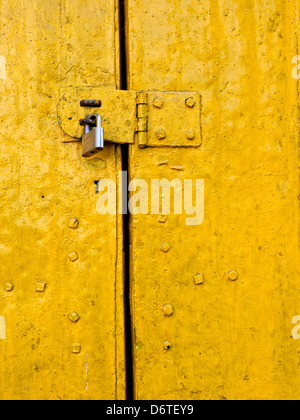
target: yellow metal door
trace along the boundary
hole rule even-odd
[[[88,94],[91,100],[97,91],[104,97],[105,129],[114,143],[129,143],[129,180],[151,191],[146,202],[142,192],[130,203],[141,210],[130,214],[130,278],[133,345],[134,390],[136,399],[213,399],[298,398],[299,347],[293,324],[299,311],[299,219],[298,126],[299,56],[297,30],[299,23],[299,3],[281,0],[204,1],[192,0],[126,0],[125,5],[127,28],[126,40],[128,88],[132,93],[117,93],[111,101],[109,90],[119,89],[126,70],[120,71],[119,6],[123,1],[33,0],[18,3],[2,0],[0,6],[0,79],[1,149],[0,277],[2,284],[0,307],[0,399],[124,399],[125,395],[124,271],[122,214],[99,215],[97,185],[98,180],[109,179],[119,190],[122,163],[120,146],[108,143],[99,155],[83,160],[78,139],[78,108],[79,94]],[[197,200],[185,200],[188,182],[193,182]],[[151,201],[158,198],[157,181],[164,189],[161,206]],[[174,203],[169,214],[164,207],[169,194]],[[183,211],[178,211],[184,199]]]
[[[202,143],[200,147],[150,147],[141,149],[136,145],[130,146],[130,180],[143,179],[149,187],[152,180],[204,180],[204,222],[197,225],[187,225],[187,214],[177,215],[136,214],[130,216],[131,248],[131,294],[133,325],[133,350],[135,395],[137,399],[250,399],[299,398],[299,343],[291,338],[293,317],[299,313],[299,152],[298,75],[296,67],[298,52],[299,1],[278,0],[202,0],[127,0],[128,89],[164,91],[196,91],[202,96]],[[159,140],[177,141],[178,133],[173,126],[172,109],[158,96],[148,103],[149,113],[161,112],[161,126],[153,127]],[[183,112],[194,105],[189,101],[181,104]],[[192,142],[191,130],[187,123],[183,128]]]
[[[0,0],[0,105],[1,109],[0,186],[1,209],[0,218],[0,399],[123,399],[125,394],[122,225],[120,216],[99,216],[96,207],[97,197],[95,183],[103,177],[117,182],[121,159],[119,146],[108,145],[100,156],[87,160],[81,158],[81,145],[76,143],[61,130],[57,122],[57,106],[65,87],[100,85],[114,89],[119,87],[119,48],[118,5],[114,0],[97,1],[87,0],[28,0],[24,1]]]

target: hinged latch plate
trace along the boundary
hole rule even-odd
[[[122,144],[132,144],[137,143],[141,147],[199,147],[202,141],[201,124],[201,95],[196,92],[160,92],[144,91],[140,92],[132,91],[109,90],[101,87],[88,87],[66,88],[61,90],[60,101],[58,107],[58,117],[59,125],[70,138],[64,138],[63,142],[78,141],[82,138],[83,129],[78,122],[89,114],[96,113],[101,115],[105,141]],[[97,100],[102,107],[90,109],[79,104],[83,100],[88,101]]]

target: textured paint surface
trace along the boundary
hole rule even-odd
[[[137,92],[133,92],[109,89],[98,86],[62,89],[62,96],[58,108],[58,117],[60,125],[71,141],[81,138],[82,132],[82,127],[78,125],[78,121],[85,118],[87,114],[87,108],[80,107],[80,103],[81,99],[97,98],[101,103],[101,107],[92,109],[94,113],[100,113],[101,117],[101,125],[104,130],[104,140],[120,144],[123,143],[134,143],[136,124],[136,100]]]
[[[203,143],[199,149],[146,149],[130,146],[131,178],[141,178],[149,182],[153,178],[205,179],[205,221],[200,227],[185,226],[185,216],[170,215],[161,224],[155,215],[136,215],[131,217],[131,272],[134,343],[135,391],[137,399],[221,399],[300,398],[299,352],[299,342],[291,338],[291,319],[300,312],[299,260],[299,149],[298,82],[292,78],[292,58],[298,54],[299,1],[282,0],[140,0],[127,0],[129,89],[138,89],[198,91],[203,97],[202,109]],[[171,305],[174,310],[173,316],[164,316],[164,305]],[[168,243],[172,246],[167,254],[160,251],[161,243]],[[181,171],[174,172],[171,167],[181,167]]]
[[[5,80],[6,76],[6,61],[5,57],[1,56],[0,57],[0,79],[1,79]]]
[[[121,159],[119,146],[110,145],[88,164],[81,156],[81,145],[77,143],[63,143],[64,135],[57,122],[57,107],[62,86],[76,86],[103,85],[113,89],[118,87],[118,38],[115,2],[111,0],[101,1],[101,7],[93,0],[32,0],[20,1],[0,0],[0,55],[6,57],[6,80],[0,80],[1,147],[0,152],[0,315],[6,318],[6,340],[0,340],[0,399],[112,399],[125,397],[124,362],[122,227],[120,217],[99,215],[96,210],[97,195],[95,182],[105,176],[118,182],[117,176]],[[76,322],[69,318],[74,311],[81,317]]]
[[[0,338],[1,340],[5,340],[6,338],[6,321],[4,317],[2,316],[0,316]]]

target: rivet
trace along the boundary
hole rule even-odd
[[[70,320],[75,323],[80,319],[80,316],[77,312],[73,311],[69,316]]]
[[[174,308],[171,306],[173,305],[167,304],[163,307],[164,316],[165,315],[166,317],[170,317],[174,312]]]
[[[75,251],[71,251],[73,252],[70,252],[68,256],[69,256],[70,261],[73,262],[77,260],[79,258],[77,252]]]
[[[69,221],[68,227],[72,229],[77,229],[79,224],[79,220],[76,218],[70,218]]]
[[[162,102],[164,101],[159,98],[155,98],[153,102],[153,106],[160,109],[162,108],[164,103]]]
[[[79,354],[81,351],[81,345],[77,343],[73,343],[75,344],[72,344],[72,353],[77,354]]]
[[[169,243],[165,242],[163,243],[162,243],[160,248],[161,250],[162,251],[166,253],[171,249],[171,245]]]
[[[192,108],[194,107],[196,103],[194,98],[190,97],[191,98],[187,98],[185,102],[187,107]]]
[[[195,132],[192,130],[188,130],[186,134],[188,140],[193,140],[195,137]]]
[[[8,292],[11,292],[13,289],[14,288],[12,283],[11,282],[7,282],[5,286],[5,290]]]
[[[204,276],[201,274],[199,273],[194,276],[194,281],[196,285],[200,285],[204,283]]]
[[[163,345],[164,349],[164,350],[169,351],[172,347],[172,343],[168,341],[165,341]]]
[[[156,134],[157,138],[160,140],[162,140],[166,138],[166,133],[164,129],[158,129],[155,134]]]
[[[37,281],[36,287],[36,291],[39,292],[44,292],[46,288],[46,283],[42,281]]]
[[[169,215],[165,215],[162,214],[158,215],[158,222],[161,223],[166,223],[168,216]]]
[[[236,281],[238,278],[238,273],[235,271],[229,271],[227,274],[229,280],[234,281]]]

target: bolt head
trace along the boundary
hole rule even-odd
[[[166,138],[166,133],[164,129],[159,129],[156,131],[156,135],[159,140],[162,140]]]
[[[69,228],[73,229],[77,229],[79,225],[79,220],[76,218],[70,218],[69,221],[69,225],[68,223]]]
[[[69,258],[71,262],[74,262],[79,258],[77,252],[75,251],[73,251],[69,253]]]
[[[155,98],[153,102],[153,106],[160,109],[162,108],[164,103],[163,100],[162,100],[159,98]]]
[[[185,102],[187,107],[189,108],[193,108],[196,104],[195,99],[191,97],[189,98],[187,98]]]
[[[173,316],[172,315],[174,312],[174,307],[173,309],[172,305],[168,304],[166,304],[163,308],[164,315],[167,317]]]
[[[193,140],[195,137],[195,132],[192,130],[188,130],[190,131],[187,131],[186,135],[188,140]]]
[[[8,292],[11,292],[12,291],[14,287],[12,283],[11,282],[7,282],[5,286],[5,290]]]
[[[76,323],[80,318],[80,316],[77,312],[73,311],[69,316],[69,318],[72,322]]]
[[[238,273],[235,271],[229,271],[228,274],[228,279],[232,281],[236,281],[238,278]]]
[[[161,251],[163,251],[165,253],[169,252],[170,248],[171,250],[171,245],[169,243],[165,242],[162,244],[161,245]]]
[[[36,287],[36,291],[38,292],[42,292],[41,293],[45,291],[46,287],[46,283],[41,281],[37,281]]]
[[[166,223],[167,221],[168,215],[161,214],[159,215],[158,216],[158,222],[161,223]]]
[[[204,283],[204,276],[201,274],[199,273],[194,276],[194,281],[196,285],[200,285]]]
[[[72,353],[77,354],[79,354],[81,351],[81,345],[79,343],[76,343],[72,344]]]

